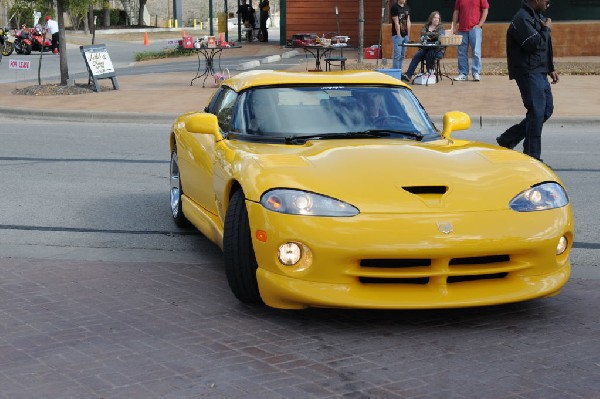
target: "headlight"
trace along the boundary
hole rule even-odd
[[[548,182],[530,188],[522,192],[511,200],[509,204],[510,208],[519,212],[526,212],[539,211],[563,207],[567,205],[569,202],[566,192],[558,183]]]
[[[272,211],[287,214],[317,216],[324,216],[347,217],[360,214],[357,208],[345,202],[326,196],[304,191],[289,189],[275,189],[264,193],[261,199],[262,206]]]

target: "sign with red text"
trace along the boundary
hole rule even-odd
[[[9,69],[14,69],[29,70],[32,63],[28,60],[26,60],[10,59],[9,62]]]

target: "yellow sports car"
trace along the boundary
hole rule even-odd
[[[393,77],[374,71],[346,71],[330,73],[256,71],[242,73],[223,82],[203,112],[183,114],[173,123],[170,138],[170,203],[174,222],[183,226],[189,222],[222,248],[228,284],[238,300],[281,308],[329,307],[390,309],[463,307],[507,303],[557,294],[570,275],[569,253],[573,242],[574,227],[571,206],[563,184],[549,167],[521,153],[488,144],[450,138],[452,131],[470,128],[470,116],[456,111],[444,114],[442,131],[437,129],[409,87]]]

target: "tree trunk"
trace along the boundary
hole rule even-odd
[[[104,13],[103,18],[103,27],[105,28],[109,28],[110,26],[110,4],[108,1],[104,1],[103,4],[103,9]]]
[[[359,35],[358,42],[358,61],[360,64],[363,60],[363,52],[364,30],[364,0],[360,0],[359,3],[359,24],[358,37]]]
[[[93,4],[91,3],[89,4],[88,13],[88,18],[89,30],[91,34],[94,34],[95,27],[94,14]]]
[[[143,20],[145,7],[146,6],[147,0],[139,0],[139,5],[138,22],[138,26],[144,26],[144,18]]]
[[[64,23],[64,7],[63,0],[57,0],[57,20],[59,28],[59,59],[61,82],[61,86],[67,86],[69,78],[67,57],[66,48],[66,43]]]

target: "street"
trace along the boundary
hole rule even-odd
[[[139,31],[139,42],[125,41],[107,35],[95,39],[94,44],[105,44],[117,76],[147,73],[157,73],[187,71],[194,72],[198,67],[198,61],[195,55],[188,57],[184,60],[180,58],[171,62],[154,65],[150,62],[135,64],[135,54],[145,52],[155,52],[175,46],[167,43],[181,39],[181,32],[171,32],[171,38],[152,40],[147,47],[142,44],[143,33]],[[13,83],[18,86],[26,83],[37,84],[39,71],[42,84],[55,83],[60,82],[60,75],[59,56],[46,51],[42,56],[40,69],[40,52],[33,52],[29,55],[20,55],[14,52],[9,56],[3,57],[0,63],[0,83]],[[70,78],[80,82],[89,77],[79,45],[68,42],[67,47],[67,61]],[[218,60],[220,67],[234,71],[238,65],[244,62],[260,59],[264,57],[260,55],[242,57],[228,56]],[[85,45],[92,45],[92,36],[79,33],[74,34],[67,32],[67,37],[74,36],[73,41]],[[21,60],[30,61],[30,69],[9,69],[9,60]],[[279,29],[272,29],[272,41],[279,40]],[[197,31],[189,31],[195,38],[208,32]],[[237,32],[230,31],[230,40],[237,40]],[[279,66],[297,62],[283,59]],[[274,65],[268,65],[262,68],[272,68]],[[252,45],[260,45],[256,43]]]
[[[342,398],[600,398],[600,344],[598,315],[600,311],[600,217],[596,209],[600,192],[600,169],[595,150],[600,144],[595,126],[548,126],[543,135],[543,158],[564,181],[573,204],[576,227],[571,280],[559,296],[522,303],[493,307],[436,311],[369,311],[312,309],[305,311],[285,311],[241,305],[228,290],[220,249],[194,230],[181,230],[172,223],[168,203],[168,124],[111,124],[0,120],[0,191],[0,319],[0,398]],[[459,132],[454,136],[492,143],[504,126]]]

